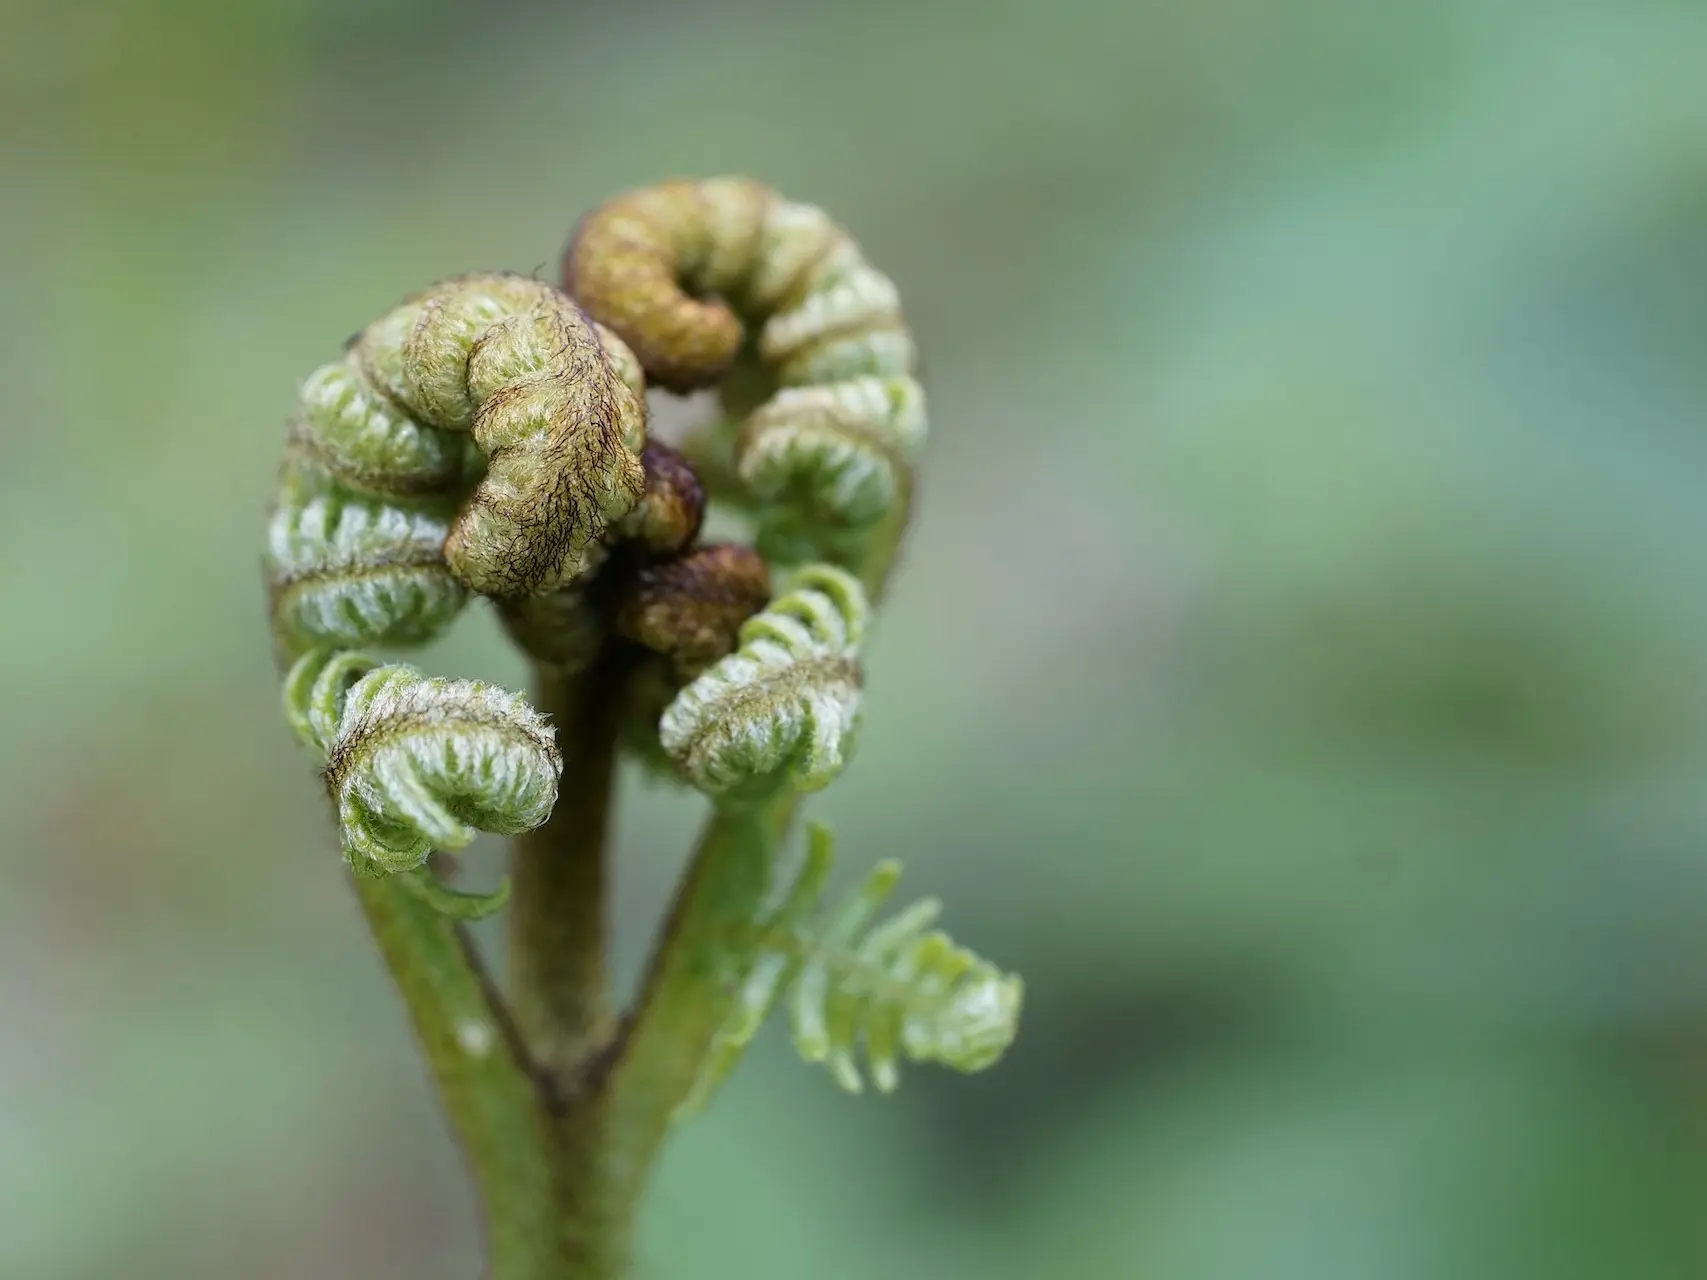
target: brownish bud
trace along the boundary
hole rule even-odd
[[[743,323],[721,297],[740,290],[760,250],[766,212],[777,197],[763,184],[740,179],[667,182],[616,197],[582,219],[564,252],[562,286],[592,314],[619,334],[634,351],[651,382],[680,393],[716,384],[733,363],[743,340]]]
[[[680,674],[689,677],[734,650],[741,624],[768,603],[771,590],[768,566],[754,549],[736,544],[716,544],[696,549],[679,558],[640,569],[619,603],[616,626],[620,635],[644,647],[673,659]]]
[[[622,536],[642,543],[651,552],[661,555],[673,554],[688,546],[698,535],[705,511],[706,495],[696,472],[683,454],[670,446],[657,442],[648,442],[642,454],[642,463],[645,473],[645,490],[640,500],[619,525]]]

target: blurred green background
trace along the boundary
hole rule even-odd
[[[648,1217],[647,1276],[1443,1280],[1707,1276],[1707,435],[1707,6],[1690,2],[1233,0],[813,5],[142,1],[12,0],[0,38],[0,1277],[470,1277],[478,1267],[470,1194],[343,882],[312,775],[279,721],[258,576],[261,527],[296,380],[401,295],[443,274],[551,267],[572,219],[615,190],[669,176],[745,171],[835,211],[900,283],[925,348],[934,419],[921,518],[875,653],[860,761],[814,808],[843,833],[844,872],[902,855],[912,891],[945,896],[951,930],[1029,980],[1023,1036],[1001,1069],[969,1080],[915,1070],[895,1100],[847,1099],[769,1036],[715,1111],[674,1146]],[[631,779],[621,821],[623,971],[637,966],[697,806]],[[427,665],[519,683],[526,674],[481,611]]]

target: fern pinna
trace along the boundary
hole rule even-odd
[[[787,1001],[792,1041],[804,1060],[824,1063],[844,1090],[859,1093],[865,1082],[857,1059],[862,1049],[872,1081],[885,1093],[899,1086],[899,1059],[930,1061],[970,1073],[998,1061],[1012,1039],[1023,988],[1019,978],[1003,973],[932,928],[942,904],[922,898],[877,927],[869,927],[900,880],[901,865],[892,859],[879,864],[856,891],[816,919],[834,859],[834,840],[828,829],[814,823],[804,861],[776,904],[757,924],[735,1009],[718,1031],[712,1053],[677,1115],[692,1116],[707,1104],[779,1001]]]

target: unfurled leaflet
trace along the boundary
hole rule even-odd
[[[857,725],[861,680],[857,657],[869,610],[864,590],[853,576],[830,565],[814,565],[798,573],[790,590],[742,626],[736,651],[719,660],[681,690],[665,711],[660,723],[660,741],[683,775],[703,793],[731,800],[761,797],[785,786],[806,792],[826,786],[844,767]]]
[[[510,835],[537,826],[550,816],[562,763],[549,725],[518,695],[480,682],[429,677],[406,665],[376,666],[362,655],[316,649],[297,660],[285,682],[286,715],[301,740],[314,744],[324,761],[324,778],[337,810],[345,855],[354,869],[365,874],[396,873],[420,867],[432,851],[454,852],[468,845],[480,830]]]
[[[900,863],[886,860],[803,941],[805,957],[788,995],[792,1040],[805,1060],[824,1063],[842,1088],[858,1093],[864,1084],[857,1059],[862,1050],[872,1080],[882,1092],[890,1092],[899,1084],[899,1059],[932,1062],[967,1073],[994,1066],[1013,1040],[1023,999],[1023,984],[931,928],[941,909],[934,899],[921,900],[876,926],[870,925],[900,878]]]
[[[675,1114],[678,1121],[701,1110],[732,1070],[775,1006],[786,1000],[795,1048],[807,1062],[823,1062],[843,1089],[861,1092],[867,1073],[882,1093],[899,1086],[901,1059],[935,1063],[968,1073],[994,1066],[1016,1036],[1024,984],[930,928],[941,911],[936,900],[924,899],[872,927],[900,877],[900,864],[890,860],[877,866],[859,889],[821,915],[822,896],[834,858],[833,838],[824,827],[813,825],[806,859],[776,908],[755,925],[755,941],[735,1009],[719,1031],[693,1091]]]
[[[760,538],[783,547],[802,529],[816,529],[820,548],[850,558],[864,532],[908,501],[911,466],[927,430],[923,393],[915,377],[916,351],[893,282],[866,262],[855,241],[820,209],[786,199],[770,188],[743,179],[722,178],[696,182],[672,182],[618,196],[580,222],[564,257],[564,285],[594,317],[624,337],[652,380],[678,391],[716,384],[734,372],[747,324],[757,327],[756,350],[771,387],[738,433],[733,462],[750,496],[794,533],[772,538],[761,518]]]

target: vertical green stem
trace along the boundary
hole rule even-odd
[[[548,822],[514,840],[510,985],[516,1017],[538,1062],[561,1080],[610,1032],[606,985],[606,847],[611,809],[620,693],[627,673],[620,663],[608,660],[572,677],[548,667],[540,669],[537,685],[538,708],[554,720],[564,761],[558,800]]]
[[[353,880],[371,931],[404,1000],[452,1126],[466,1154],[483,1207],[492,1280],[571,1280],[575,1273],[563,1271],[558,1253],[547,1115],[518,1037],[464,930],[392,878]]]
[[[557,802],[548,823],[515,839],[510,919],[512,1004],[531,1049],[552,1082],[550,1168],[553,1215],[550,1227],[564,1277],[574,1280],[613,1280],[627,1273],[634,1212],[608,1175],[610,1142],[595,1059],[612,1035],[606,978],[608,842],[621,703],[629,673],[627,660],[616,652],[588,670],[571,675],[543,666],[537,676],[537,706],[554,720],[564,763]]]
[[[638,1198],[677,1107],[691,1091],[717,1031],[731,1012],[738,993],[743,944],[770,888],[773,860],[795,806],[795,796],[788,793],[762,806],[718,809],[704,828],[688,872],[677,894],[608,1085],[612,1165],[609,1171],[626,1197]]]

